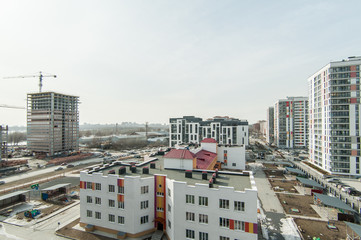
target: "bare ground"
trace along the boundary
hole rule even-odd
[[[269,179],[269,181],[272,186],[274,191],[277,192],[284,191],[294,193],[295,193],[298,191],[293,187],[297,185],[297,181],[291,180],[277,180]],[[285,190],[274,189],[278,186],[278,187],[283,189]]]
[[[327,226],[328,223],[324,221],[319,221],[304,219],[296,219],[294,220],[299,229],[304,239],[306,240],[311,239],[314,237],[320,237],[320,239],[335,240],[346,239],[346,226],[344,222],[338,221],[334,221],[330,222],[331,225],[335,225],[337,228],[337,230],[330,230]]]
[[[283,207],[286,214],[305,216],[312,217],[320,217],[317,213],[311,206],[312,203],[313,205],[313,200],[312,196],[306,196],[291,194],[283,194],[277,193],[278,199],[279,197],[280,202]],[[300,211],[298,212],[292,211],[292,209],[297,209]]]

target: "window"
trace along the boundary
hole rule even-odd
[[[118,202],[118,208],[123,209],[124,209],[124,204],[125,206],[124,202]]]
[[[199,205],[204,206],[208,206],[208,197],[205,197],[199,196]]]
[[[145,194],[149,192],[149,186],[141,186],[141,194]]]
[[[96,183],[95,186],[96,191],[97,190],[101,190],[101,184],[100,183]]]
[[[231,163],[233,164],[231,165],[235,167],[236,165],[236,163]]]
[[[200,232],[199,232],[199,239],[202,240],[208,240],[208,233]]]
[[[97,219],[101,219],[101,212],[95,212],[95,218]]]
[[[195,214],[191,212],[186,212],[186,220],[190,221],[194,221],[195,219]]]
[[[101,198],[97,197],[95,197],[95,204],[97,204],[101,205]]]
[[[115,207],[115,200],[109,199],[108,203],[109,205],[109,207]]]
[[[118,223],[120,224],[124,224],[125,222],[125,220],[123,216],[118,216]]]
[[[139,208],[143,209],[147,209],[149,207],[149,203],[147,199],[146,201],[142,201],[141,203],[141,207]]]
[[[234,201],[234,210],[237,211],[245,211],[245,203],[240,201]]]
[[[115,192],[115,186],[113,185],[108,185],[108,188],[109,192]]]
[[[208,215],[203,214],[199,214],[199,221],[200,223],[204,223],[208,224]]]
[[[167,191],[168,189],[168,196],[171,197],[171,191],[168,187]]]
[[[86,188],[88,189],[92,189],[92,183],[90,182],[86,182]]]
[[[220,217],[219,220],[220,221],[219,224],[220,227],[224,227],[229,228],[229,227],[230,222],[229,219],[224,218]]]
[[[219,199],[219,208],[228,209],[229,209],[229,200],[223,199]]]
[[[244,231],[245,229],[245,223],[242,221],[235,220],[234,223],[234,229],[236,230],[240,230]]]
[[[115,222],[115,215],[111,214],[109,214],[108,217],[109,222]]]
[[[171,230],[171,223],[168,219],[168,226]]]
[[[230,240],[230,238],[228,237],[220,236],[220,240]]]
[[[195,199],[194,195],[186,195],[186,203],[193,204],[195,203]]]
[[[168,204],[168,212],[171,212],[171,206],[172,205]]]
[[[164,193],[162,192],[157,192],[156,194],[157,196],[161,196],[164,197]]]
[[[123,194],[124,194],[124,186],[118,186],[118,193]]]
[[[164,208],[159,207],[155,208],[158,210],[156,211],[164,212]]]
[[[186,238],[191,239],[195,239],[195,234],[194,230],[192,230],[186,229]]]
[[[92,217],[92,211],[91,210],[87,210],[87,217]]]
[[[142,216],[140,221],[142,225],[143,224],[148,223],[148,215],[146,216]]]
[[[87,203],[92,203],[92,197],[91,196],[87,196]]]

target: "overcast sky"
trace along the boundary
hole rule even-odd
[[[119,1],[65,1],[4,1],[0,0],[0,104],[26,106],[26,93],[38,91],[38,78],[6,79],[2,77],[35,74],[39,71],[56,74],[58,78],[45,78],[43,90],[80,96],[80,123],[113,123],[127,121],[135,122],[168,123],[170,117],[190,115],[206,118],[218,115],[225,115],[248,120],[251,124],[266,117],[266,109],[277,100],[290,96],[307,96],[307,78],[331,60],[341,60],[350,56],[361,55],[360,43],[361,1],[288,1],[247,1],[207,0]],[[15,125],[26,125],[26,110],[0,108],[0,124]]]

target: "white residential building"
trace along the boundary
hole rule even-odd
[[[360,124],[361,120],[360,109],[360,73],[361,57],[349,57],[348,59],[329,63],[314,74],[308,78],[309,90],[309,108],[310,112],[309,123],[310,127],[309,136],[310,141],[309,146],[309,156],[310,162],[333,174],[360,175]]]
[[[287,97],[287,99],[283,99],[279,100],[275,103],[274,110],[274,141],[278,148],[308,148],[308,97]]]
[[[251,172],[229,172],[202,170],[185,171],[181,170],[166,170],[163,166],[163,158],[158,159],[160,160],[150,163],[150,169],[145,165],[132,168],[132,172],[123,166],[114,164],[109,166],[80,172],[80,225],[88,231],[96,230],[112,234],[119,239],[133,238],[138,239],[148,239],[156,229],[163,231],[172,240],[187,239],[207,239],[211,240],[228,239],[257,239],[257,189]]]
[[[189,143],[200,143],[200,141],[206,138],[213,138],[220,144],[243,145],[247,146],[249,142],[248,139],[248,123],[246,120],[242,120],[226,117],[219,117],[219,116],[204,121],[200,118],[192,116],[185,116],[182,118],[170,118],[170,138],[169,142],[171,147],[172,147],[178,144]]]
[[[274,107],[269,107],[267,110],[267,124],[266,141],[270,144],[272,144],[274,141]]]

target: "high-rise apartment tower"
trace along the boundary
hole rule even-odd
[[[360,112],[360,73],[361,57],[350,57],[346,60],[331,62],[308,78],[309,90],[309,103],[310,113],[309,122],[310,126],[309,137],[309,158],[312,163],[333,174],[360,175],[360,126],[361,119]]]

